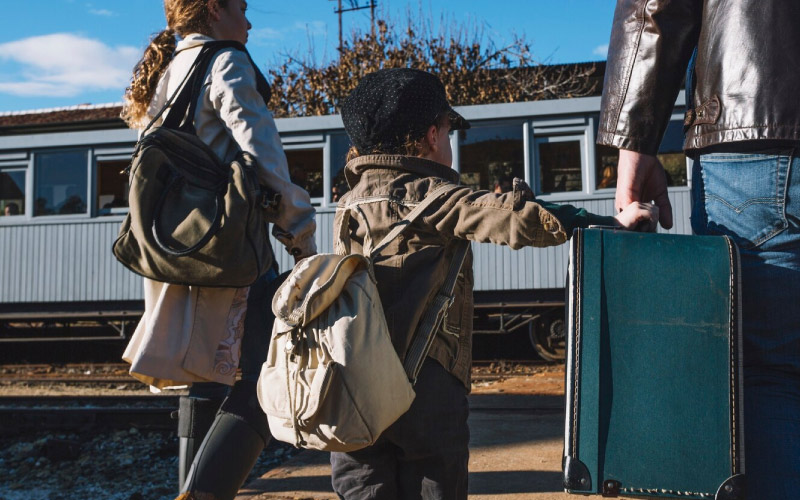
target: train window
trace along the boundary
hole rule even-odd
[[[344,175],[344,169],[347,159],[347,155],[352,145],[347,135],[343,134],[334,134],[330,136],[331,138],[331,185],[330,202],[334,203],[338,202],[342,195],[347,192],[349,188]]]
[[[547,193],[581,191],[582,187],[581,139],[574,136],[553,136],[536,138],[536,153],[538,168],[540,192]]]
[[[512,125],[477,126],[461,132],[459,159],[462,184],[475,189],[491,190],[497,192],[506,192],[512,190],[512,181],[514,177],[525,178],[524,165],[525,152],[522,125]]]
[[[687,166],[686,157],[683,151],[683,123],[678,120],[673,120],[669,123],[659,148],[657,156],[664,167],[667,177],[667,183],[669,187],[687,185]],[[617,148],[599,145],[596,148],[597,189],[616,188],[617,172],[617,165],[619,156]]]
[[[36,154],[34,177],[34,216],[72,214],[83,214],[87,212],[87,193],[88,189],[87,160],[88,151],[72,151]]]
[[[117,213],[123,213],[127,211],[128,203],[128,176],[121,172],[130,164],[130,159],[97,159],[97,209],[99,215],[111,215]]]
[[[596,171],[597,189],[615,188],[617,180],[617,167],[619,156],[618,150],[612,147],[601,145],[596,145]]]
[[[286,153],[292,182],[304,188],[309,194],[311,198],[323,198],[323,149],[287,149]]]
[[[669,123],[659,148],[658,157],[664,167],[667,177],[668,186],[687,186],[687,166],[686,157],[683,151],[684,134],[682,121],[672,119]]]
[[[26,171],[23,169],[5,169],[0,171],[0,217],[7,216],[24,215],[25,211],[25,177]]]

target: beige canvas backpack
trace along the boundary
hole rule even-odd
[[[276,439],[304,448],[341,452],[353,451],[373,444],[384,430],[408,410],[415,396],[412,386],[446,310],[451,303],[454,285],[469,245],[467,241],[461,242],[443,287],[418,327],[409,357],[404,366],[393,347],[375,281],[371,259],[378,254],[438,198],[459,186],[445,185],[433,191],[372,250],[368,237],[365,242],[365,251],[370,257],[360,255],[318,254],[299,262],[273,297],[273,310],[276,316],[268,356],[258,380],[258,399],[267,416],[271,432]],[[347,215],[337,229],[341,238],[347,239]]]

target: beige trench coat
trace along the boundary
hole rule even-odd
[[[122,358],[131,364],[130,373],[138,379],[157,388],[209,381],[232,384],[239,361],[248,289],[192,287],[168,284],[144,279],[145,311]],[[255,74],[246,54],[232,48],[220,52],[211,63],[195,117],[196,134],[225,161],[231,161],[241,149],[252,153],[258,161],[260,181],[282,195],[278,219],[273,228],[273,234],[290,251],[296,248],[301,257],[316,253],[314,212],[308,193],[290,181],[288,166],[272,116],[256,89]],[[176,56],[159,82],[149,113],[153,117],[177,89],[197,55],[202,44],[213,39],[200,35],[190,35],[178,44]]]

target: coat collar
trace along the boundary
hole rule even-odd
[[[351,160],[345,167],[345,177],[350,188],[356,185],[365,171],[376,168],[386,168],[410,172],[425,177],[437,177],[458,184],[460,180],[459,173],[449,167],[434,161],[418,157],[398,155],[364,155]]]

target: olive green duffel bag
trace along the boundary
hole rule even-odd
[[[244,47],[234,42],[211,42],[205,44],[181,86],[147,128],[136,148],[130,168],[129,213],[113,246],[114,255],[125,266],[138,274],[157,281],[186,285],[218,287],[243,287],[251,284],[269,268],[273,260],[267,229],[268,212],[274,209],[277,199],[264,191],[257,181],[255,157],[241,152],[233,162],[225,165],[194,132],[193,117],[200,88],[213,55],[221,48],[233,47],[244,51]],[[174,100],[174,104],[161,126],[147,132]]]

